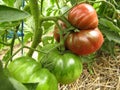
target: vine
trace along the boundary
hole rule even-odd
[[[42,24],[41,19],[39,19],[40,14],[39,11],[38,0],[30,0],[30,5],[31,13],[32,13],[35,24],[34,34],[33,37],[34,35],[33,40],[31,47],[33,48],[36,48],[41,41],[42,32],[41,25]],[[32,55],[34,51],[30,49],[27,55],[31,57],[32,57]]]

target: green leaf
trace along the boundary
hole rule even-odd
[[[26,83],[24,84],[28,89],[29,90],[35,90],[36,86],[37,88],[38,83]]]
[[[5,22],[16,21],[24,19],[30,16],[27,12],[22,11],[18,9],[13,8],[2,5],[0,5],[0,22]]]
[[[7,75],[9,74],[7,70],[2,68],[1,61],[0,63],[0,90],[27,90],[27,88],[22,84],[13,78]]]
[[[10,82],[7,76],[5,76],[3,72],[0,72],[0,90],[15,90],[15,89]]]
[[[42,40],[44,46],[51,43],[52,45],[54,42],[54,38],[51,36],[45,36]]]
[[[114,24],[112,24],[114,23],[106,19],[102,18],[99,20],[99,21],[101,25],[106,26],[104,27],[110,28],[110,30],[118,32],[120,32],[120,28],[118,27]]]
[[[12,22],[6,22],[0,23],[0,31],[8,30],[19,25],[21,23],[19,21],[16,21]]]
[[[71,4],[74,5],[77,3],[77,0],[70,0]]]
[[[54,5],[56,0],[50,0],[51,4]]]
[[[52,27],[54,24],[53,22],[44,22],[43,25],[44,30],[44,34],[45,34],[50,31]]]
[[[116,46],[115,42],[111,41],[109,41],[109,40],[105,38],[104,40],[105,44],[104,42],[101,49],[101,51],[111,55],[115,55],[115,46]]]
[[[16,90],[28,90],[26,87],[19,82],[13,78],[10,77],[8,78],[9,80],[12,84],[15,89]],[[8,90],[10,90],[9,88]]]
[[[33,35],[33,33],[29,31],[27,32],[26,33],[24,37],[24,42],[26,43],[30,40],[28,39],[32,39]]]
[[[17,0],[2,0],[9,6],[13,6],[15,1]]]
[[[120,44],[120,34],[116,32],[112,31],[110,31],[110,30],[106,28],[102,28],[101,30],[105,35],[109,41],[113,41]]]

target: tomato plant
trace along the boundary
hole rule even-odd
[[[52,53],[48,54],[48,56],[46,58],[47,62],[49,62],[49,63],[48,65],[44,64],[44,66],[50,70],[56,77],[58,81],[59,82],[63,84],[66,84],[71,83],[78,79],[80,76],[82,72],[82,63],[79,57],[80,56],[77,56],[72,53],[67,52],[62,54],[57,50],[53,51]]]
[[[98,28],[94,28],[96,29],[82,30],[79,31],[81,32],[74,32],[68,35],[68,36],[65,43],[66,43],[66,47],[76,54],[79,55],[85,55],[90,54],[96,51],[100,48],[103,43],[104,40],[103,37],[102,33],[100,32]]]
[[[36,83],[38,84],[37,88],[35,85],[34,89],[41,89],[57,90],[57,85],[56,80],[53,74],[55,75],[60,83],[69,83],[75,81],[79,76],[82,71],[82,67],[81,58],[80,58],[78,62],[78,56],[83,57],[88,57],[84,59],[88,62],[94,58],[87,59],[92,55],[88,55],[98,50],[98,49],[105,53],[107,50],[107,53],[112,53],[115,51],[114,48],[115,46],[120,44],[120,0],[1,0],[0,3],[0,59],[2,62],[2,69],[0,65],[0,71],[3,70],[9,69],[8,77],[4,77],[3,71],[0,77],[0,90],[6,89],[6,86],[12,90],[14,87],[10,86],[10,88],[6,83],[14,82],[14,79],[14,78],[23,83],[27,84],[31,83],[31,86]],[[20,51],[24,57],[18,58],[14,60]],[[7,45],[7,52],[5,52],[3,56],[1,56],[2,50],[6,49]],[[52,73],[42,67],[42,66],[47,67]],[[38,54],[38,56],[34,55],[33,54],[35,50]],[[14,48],[18,43],[20,47]],[[51,45],[49,44],[54,44],[47,48],[46,45]],[[13,78],[12,80],[9,76],[10,73]],[[32,58],[37,58],[41,60],[35,60]],[[31,46],[27,45],[31,41]],[[12,84],[19,88],[15,83]],[[50,84],[52,80],[54,84]],[[103,33],[105,40],[103,40]],[[27,47],[28,51],[24,49]],[[100,53],[94,53],[95,55]],[[54,63],[46,64],[50,62]],[[77,29],[78,32],[74,31]],[[72,53],[68,52],[71,50]],[[54,39],[56,39],[56,43]],[[5,80],[5,82],[1,82]],[[79,56],[74,55],[76,54]],[[15,48],[15,53],[14,51]]]
[[[98,19],[97,14],[95,10],[91,5],[84,3],[76,5],[73,7],[72,8],[69,12],[68,15],[68,19],[71,24],[79,29],[93,29],[97,27],[98,25]]]

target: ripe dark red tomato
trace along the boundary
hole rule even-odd
[[[80,4],[79,4],[75,6],[72,8],[71,9],[68,14],[68,20],[71,24],[79,29],[92,29],[97,27],[98,25],[98,19],[97,14],[95,10],[91,5],[84,3]]]
[[[100,29],[96,28],[94,29],[84,30],[80,30],[80,32],[74,32],[68,35],[68,36],[65,43],[66,47],[74,53],[78,55],[85,55],[90,54],[96,51],[100,48],[103,43],[104,39],[102,33],[98,30]]]
[[[60,36],[58,27],[55,25],[53,33],[53,35],[56,41],[59,42],[60,40]],[[67,28],[66,27],[65,23],[59,20],[58,23],[62,28],[63,29]]]

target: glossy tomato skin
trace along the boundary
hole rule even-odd
[[[67,53],[62,54],[58,51],[57,50],[53,52],[48,55],[47,62],[51,63],[50,66],[46,67],[47,68],[55,75],[59,83],[66,84],[72,83],[73,82],[79,78],[82,72],[82,63],[79,57],[76,55],[72,53],[67,52]]]
[[[33,58],[25,56],[23,56],[18,58],[17,58],[8,65],[8,69],[12,77],[13,77],[17,80],[23,83],[28,83],[26,84],[34,83],[38,83],[38,86],[37,84],[36,90],[58,90],[58,83],[56,77],[48,70],[44,68],[42,68],[40,63],[36,62]]]
[[[68,20],[71,24],[79,29],[92,29],[97,27],[98,25],[98,19],[97,14],[95,10],[91,5],[84,3],[80,4],[79,4],[75,6],[72,8],[71,9],[68,14]]]
[[[8,65],[8,69],[11,75],[12,76],[17,80],[23,83],[24,83],[28,82],[30,77],[35,71],[40,70],[42,66],[41,65],[41,64],[36,62],[33,58],[27,56],[23,56],[18,58],[17,58]]]
[[[38,82],[38,84],[36,88],[36,90],[58,90],[58,82],[55,76],[50,72],[49,71],[48,69],[42,68],[43,69],[39,70],[32,75],[31,76],[30,80],[29,81],[33,83],[34,81],[34,83]],[[37,77],[37,78],[36,79],[36,77]]]
[[[74,53],[78,55],[87,55],[92,53],[98,50],[102,45],[104,41],[103,35],[102,34],[98,28],[94,28],[96,29],[84,30],[80,30],[80,32],[74,32],[68,35],[67,39],[66,40],[66,47]]]
[[[58,27],[55,25],[54,29],[53,34],[54,37],[57,42],[60,42],[60,35]],[[61,27],[63,31],[66,27],[67,27],[65,23],[59,20],[58,23]],[[64,36],[64,35],[63,34],[63,36]]]

